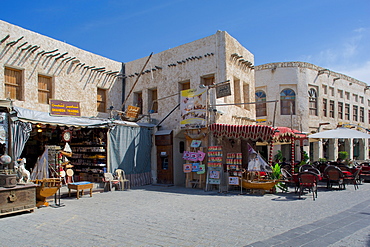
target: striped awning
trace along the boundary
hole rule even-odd
[[[292,138],[303,138],[304,135],[295,130],[293,130],[287,127],[276,127],[261,125],[239,125],[217,124],[210,125],[210,129],[215,137],[223,137],[239,139],[239,138],[246,139],[253,141],[264,142],[270,143],[271,142],[279,143],[286,142],[291,142]]]

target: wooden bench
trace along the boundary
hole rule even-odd
[[[86,189],[90,189],[90,197],[92,197],[92,193],[93,183],[89,182],[76,182],[74,183],[70,183],[68,184],[69,194],[69,198],[71,195],[71,190],[77,190],[77,199],[79,199],[79,192],[81,189],[81,196],[85,195],[84,194],[84,190]]]

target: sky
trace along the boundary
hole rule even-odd
[[[100,0],[39,0],[35,1],[15,0],[1,2],[0,19],[13,24],[67,43],[80,48],[120,62],[128,62],[156,53],[215,34],[219,30],[227,32],[236,39],[255,56],[255,65],[276,62],[298,61],[311,63],[352,77],[370,85],[370,0],[311,0],[307,1],[291,0],[262,0],[258,1],[248,0]],[[5,34],[0,34],[1,39]]]

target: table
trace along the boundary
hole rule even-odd
[[[92,197],[92,192],[93,184],[90,182],[77,182],[73,183],[69,183],[68,185],[69,193],[69,198],[70,196],[72,188],[73,190],[77,190],[77,199],[79,199],[79,192],[81,189],[81,195],[85,194],[84,193],[83,190],[86,189],[90,189],[90,197]]]

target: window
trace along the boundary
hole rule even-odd
[[[338,102],[338,117],[339,119],[343,119],[343,102]]]
[[[358,95],[354,94],[353,95],[354,101],[357,102],[358,102]]]
[[[138,113],[141,114],[142,114],[143,102],[142,97],[142,93],[141,91],[139,92],[135,92],[134,95],[134,106],[138,107],[140,108]]]
[[[348,101],[350,98],[350,93],[349,92],[345,92],[345,96]]]
[[[353,121],[358,121],[358,106],[354,105],[353,108]]]
[[[326,117],[327,117],[327,99],[323,99],[323,116]]]
[[[280,105],[281,115],[295,115],[295,92],[291,89],[285,89],[281,91],[280,96]]]
[[[150,89],[148,95],[149,98],[148,101],[150,105],[149,104],[149,109],[151,112],[152,113],[158,113],[158,103],[157,99],[158,100],[157,90],[156,88],[154,89]]]
[[[241,95],[242,91],[241,89],[240,80],[236,78],[234,78],[234,103],[241,103]],[[236,105],[240,107],[242,105]]]
[[[243,86],[243,93],[244,101],[240,103],[246,103],[250,102],[250,96],[249,98],[250,93],[250,89],[249,84],[244,83]],[[249,104],[245,104],[243,105],[244,109],[249,110],[250,110],[251,105]]]
[[[349,104],[345,104],[345,120],[350,120],[350,105]]]
[[[106,91],[107,91],[106,89],[98,88],[97,89],[97,111],[100,112],[106,112],[107,107],[106,106]]]
[[[49,100],[52,96],[52,77],[45,76],[41,75],[38,75],[38,102],[41,103],[45,104],[49,104]]]
[[[339,98],[343,98],[343,90],[338,90],[338,92]]]
[[[309,114],[312,115],[317,116],[317,94],[315,89],[313,88],[312,88],[308,91],[309,97]]]
[[[370,123],[370,110],[368,110],[368,123]]]
[[[214,84],[215,83],[215,79],[214,75],[207,75],[209,76],[205,76],[201,78],[201,84],[206,85],[204,86],[209,86]]]
[[[182,82],[178,83],[180,84],[180,91],[185,90],[191,89],[190,88],[190,81],[184,81],[186,82]]]
[[[364,108],[362,107],[360,107],[360,115],[359,113],[360,118],[360,122],[364,122]]]
[[[22,79],[23,81],[22,75],[22,71],[20,70],[9,68],[5,68],[4,74],[5,94],[5,98],[15,99],[18,100],[22,100],[22,92],[23,86]]]
[[[256,106],[256,116],[259,117],[263,116],[267,116],[266,103],[257,103]],[[255,94],[255,101],[258,102],[266,102],[266,95],[264,91],[261,90],[257,90]]]
[[[325,85],[322,86],[323,92],[323,94],[327,94],[327,86]]]
[[[334,88],[332,87],[329,88],[330,92],[330,96],[334,96]]]
[[[359,96],[360,103],[363,104],[364,104],[364,97],[363,96]]]
[[[333,108],[335,108],[334,103],[334,101],[332,100],[330,100],[329,107],[329,117],[334,118],[334,113],[335,109]]]

